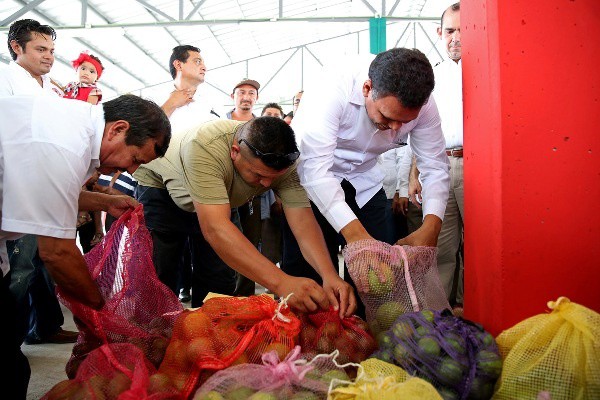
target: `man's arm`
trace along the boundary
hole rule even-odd
[[[193,101],[193,96],[195,91],[191,89],[184,89],[180,90],[175,90],[172,92],[167,100],[161,107],[167,116],[169,119],[173,113],[176,109],[180,107],[188,104]]]
[[[86,305],[95,309],[99,309],[103,306],[104,301],[96,284],[92,279],[89,273],[87,265],[81,253],[75,243],[75,239],[62,239],[45,236],[38,236],[38,244],[39,254],[49,272],[56,283],[65,293]]]
[[[288,301],[289,305],[301,311],[314,311],[320,308],[325,309],[329,306],[329,302],[323,289],[311,279],[294,277],[287,275],[260,253],[230,220],[230,204],[210,205],[202,204],[194,201],[194,205],[199,221],[203,236],[225,263],[248,278],[271,290],[280,297],[285,299],[290,293],[294,294]]]
[[[340,311],[340,317],[346,317],[352,315],[356,309],[356,300],[353,289],[348,283],[341,279],[329,256],[322,232],[318,224],[310,207],[302,207],[298,208],[284,208],[286,218],[291,229],[298,242],[300,249],[304,257],[307,261],[317,272],[323,280],[323,286],[331,304],[333,304],[335,309]]]

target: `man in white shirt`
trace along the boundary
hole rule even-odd
[[[0,333],[0,357],[4,371],[0,376],[0,385],[6,398],[24,399],[29,378],[29,365],[20,350],[22,341],[15,325],[16,313],[15,300],[8,288],[9,268],[6,251],[6,239],[15,239],[24,234],[37,235],[40,256],[56,284],[72,298],[95,309],[102,308],[103,299],[75,242],[77,214],[79,210],[105,210],[116,216],[137,204],[132,198],[81,191],[82,186],[95,170],[105,173],[126,170],[131,173],[140,165],[164,154],[169,144],[171,133],[168,119],[157,105],[133,95],[125,95],[96,107],[88,103],[45,97],[17,96],[0,98],[0,269],[3,273],[0,288],[0,319],[4,322]]]
[[[136,189],[135,198],[143,204],[146,224],[151,233],[153,241],[153,260],[159,279],[175,292],[183,302],[192,301],[192,307],[199,307],[207,293],[211,291],[232,295],[235,288],[235,271],[230,268],[221,260],[201,234],[199,223],[195,213],[183,210],[174,202],[167,189],[139,184]],[[174,48],[169,60],[169,68],[173,81],[174,89],[162,106],[171,123],[174,136],[182,135],[187,131],[211,120],[220,119],[207,99],[201,95],[200,86],[205,81],[206,65],[199,48],[189,45],[181,45]],[[160,181],[164,180],[154,168],[155,162],[140,167],[140,173],[150,174]],[[193,291],[190,297],[190,287]]]
[[[451,180],[448,201],[444,217],[444,221],[438,239],[438,255],[437,259],[440,278],[450,302],[458,314],[462,313],[463,293],[462,257],[457,257],[462,244],[464,208],[463,173],[463,113],[462,90],[462,74],[460,28],[460,3],[455,3],[445,10],[441,18],[441,26],[436,29],[444,45],[448,56],[448,60],[443,61],[434,68],[436,87],[433,93],[442,121],[442,128],[446,143],[446,152],[451,166],[450,173]],[[411,176],[415,177],[419,175],[419,170],[414,167]],[[419,185],[415,182],[414,186],[418,189]]]
[[[53,28],[46,25],[41,25],[37,20],[25,19],[14,22],[9,29],[8,39],[9,51],[13,60],[7,67],[0,69],[0,96],[9,95],[38,95],[45,94],[53,96],[62,95],[62,90],[47,76],[54,62],[54,42],[56,34]]]
[[[54,290],[54,285],[38,255],[36,236],[26,235],[19,239],[8,243],[8,253],[12,264],[10,289],[19,306],[21,326],[26,333],[25,341],[29,344],[38,343],[74,343],[79,333],[62,329],[64,317]],[[56,35],[54,28],[31,19],[16,20],[10,27],[8,34],[8,49],[13,60],[8,66],[0,69],[0,96],[28,95],[58,97],[63,91],[48,76],[54,61],[54,42]]]
[[[441,225],[448,194],[448,160],[445,154],[445,146],[436,105],[430,94],[434,86],[433,70],[428,60],[419,50],[396,48],[378,54],[372,62],[353,63],[342,68],[337,68],[304,92],[302,103],[291,123],[300,141],[301,156],[298,171],[300,179],[316,209],[317,217],[324,232],[332,260],[337,260],[338,241],[349,242],[372,238],[383,241],[387,238],[385,219],[386,198],[382,187],[383,173],[377,165],[377,157],[388,150],[405,145],[410,134],[410,144],[423,174],[425,205],[424,222],[421,228],[398,242],[399,244],[435,246]],[[311,274],[295,257],[286,260],[288,242],[284,246],[283,270],[293,275]],[[346,272],[345,279],[350,279]]]

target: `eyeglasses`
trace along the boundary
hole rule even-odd
[[[252,145],[245,139],[242,138],[238,140],[238,144],[244,142],[253,153],[257,157],[263,161],[263,163],[269,167],[277,169],[282,169],[288,167],[294,163],[294,161],[298,159],[300,152],[298,151],[286,154],[272,153],[264,153],[259,150]]]

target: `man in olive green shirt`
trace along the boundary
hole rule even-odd
[[[349,316],[356,309],[356,301],[352,288],[340,278],[327,252],[322,233],[316,221],[305,192],[298,180],[295,162],[299,155],[292,129],[280,118],[262,117],[246,122],[227,120],[212,121],[173,137],[165,157],[141,166],[134,175],[140,185],[166,190],[177,206],[183,210],[196,213],[203,236],[223,261],[237,271],[282,297],[293,293],[288,302],[292,306],[302,311],[311,311],[331,305],[339,309],[341,315]],[[271,189],[282,199],[285,215],[305,257],[323,279],[323,289],[312,279],[288,276],[260,253],[230,220],[230,209],[251,203],[253,198]]]

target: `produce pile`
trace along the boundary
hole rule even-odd
[[[589,399],[600,398],[600,314],[563,299],[551,304],[552,313],[534,317],[502,333],[497,341],[478,325],[450,314],[435,268],[435,249],[392,246],[372,241],[354,242],[344,250],[349,269],[367,309],[367,323],[356,316],[341,319],[334,309],[302,314],[288,308],[285,301],[278,302],[267,296],[252,296],[248,298],[219,297],[207,300],[200,309],[184,311],[176,296],[158,280],[151,259],[151,240],[144,224],[142,209],[138,209],[119,218],[100,245],[86,256],[90,273],[100,288],[106,303],[101,311],[92,310],[63,295],[61,299],[73,312],[81,332],[67,367],[69,379],[58,383],[43,398],[50,400],[74,399],[123,400],[129,399],[260,400],[286,399],[379,400],[406,398],[447,400],[460,399],[516,398]]]

